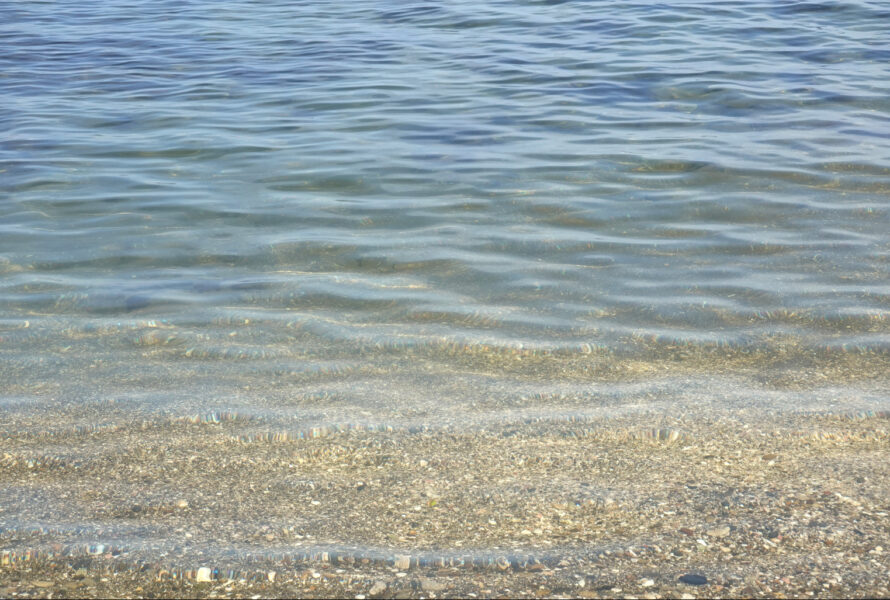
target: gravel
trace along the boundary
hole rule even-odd
[[[887,418],[881,414],[856,418],[830,414],[746,415],[744,419],[727,411],[694,417],[660,415],[645,423],[640,416],[524,421],[475,429],[353,430],[307,439],[269,436],[262,441],[244,441],[239,422],[181,423],[72,434],[67,439],[6,438],[0,467],[0,596],[357,597],[654,597],[887,597],[890,566],[890,469]],[[63,444],[66,451],[89,448],[92,458],[48,460]]]

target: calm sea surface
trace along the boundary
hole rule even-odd
[[[53,441],[58,434],[180,419],[243,419],[242,435],[324,426],[475,427],[512,418],[616,410],[647,403],[687,410],[712,402],[779,410],[828,407],[839,397],[864,408],[887,407],[890,360],[890,7],[879,1],[597,2],[488,1],[134,2],[0,2],[0,434]]]

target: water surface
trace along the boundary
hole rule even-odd
[[[0,8],[0,389],[0,430],[10,444],[74,461],[100,450],[93,433],[192,421],[226,421],[244,439],[313,427],[478,428],[519,419],[621,414],[632,408],[695,416],[698,405],[783,411],[886,408],[890,336],[890,12],[882,2],[506,2],[114,2],[93,5],[70,1],[9,3]],[[4,528],[59,527],[58,516],[33,517],[26,498],[8,491]],[[96,536],[94,520],[76,531]],[[66,448],[72,434],[84,444]]]

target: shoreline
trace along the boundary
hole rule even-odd
[[[10,440],[0,481],[34,506],[6,504],[0,563],[0,594],[20,597],[165,596],[446,597],[453,596],[500,597],[748,597],[862,597],[890,595],[886,575],[890,570],[890,481],[888,415],[884,412],[739,416],[728,410],[704,412],[696,419],[649,414],[488,425],[470,432],[346,430],[308,438],[281,436],[240,442],[238,421],[180,422],[149,431],[139,427],[76,434],[66,447],[93,452],[88,460],[27,465],[23,459],[48,442],[23,438]],[[59,523],[60,527],[26,527],[29,516]],[[702,575],[704,586],[678,581],[683,575]],[[17,509],[18,528],[7,516]]]

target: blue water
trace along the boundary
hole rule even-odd
[[[9,2],[0,4],[0,357],[0,428],[9,439],[67,433],[235,413],[297,429],[328,424],[465,426],[499,421],[522,410],[542,414],[591,409],[590,394],[616,406],[656,396],[662,404],[711,397],[783,410],[843,392],[858,401],[886,406],[890,339],[890,6],[878,1],[596,2],[395,2],[122,2]]]

